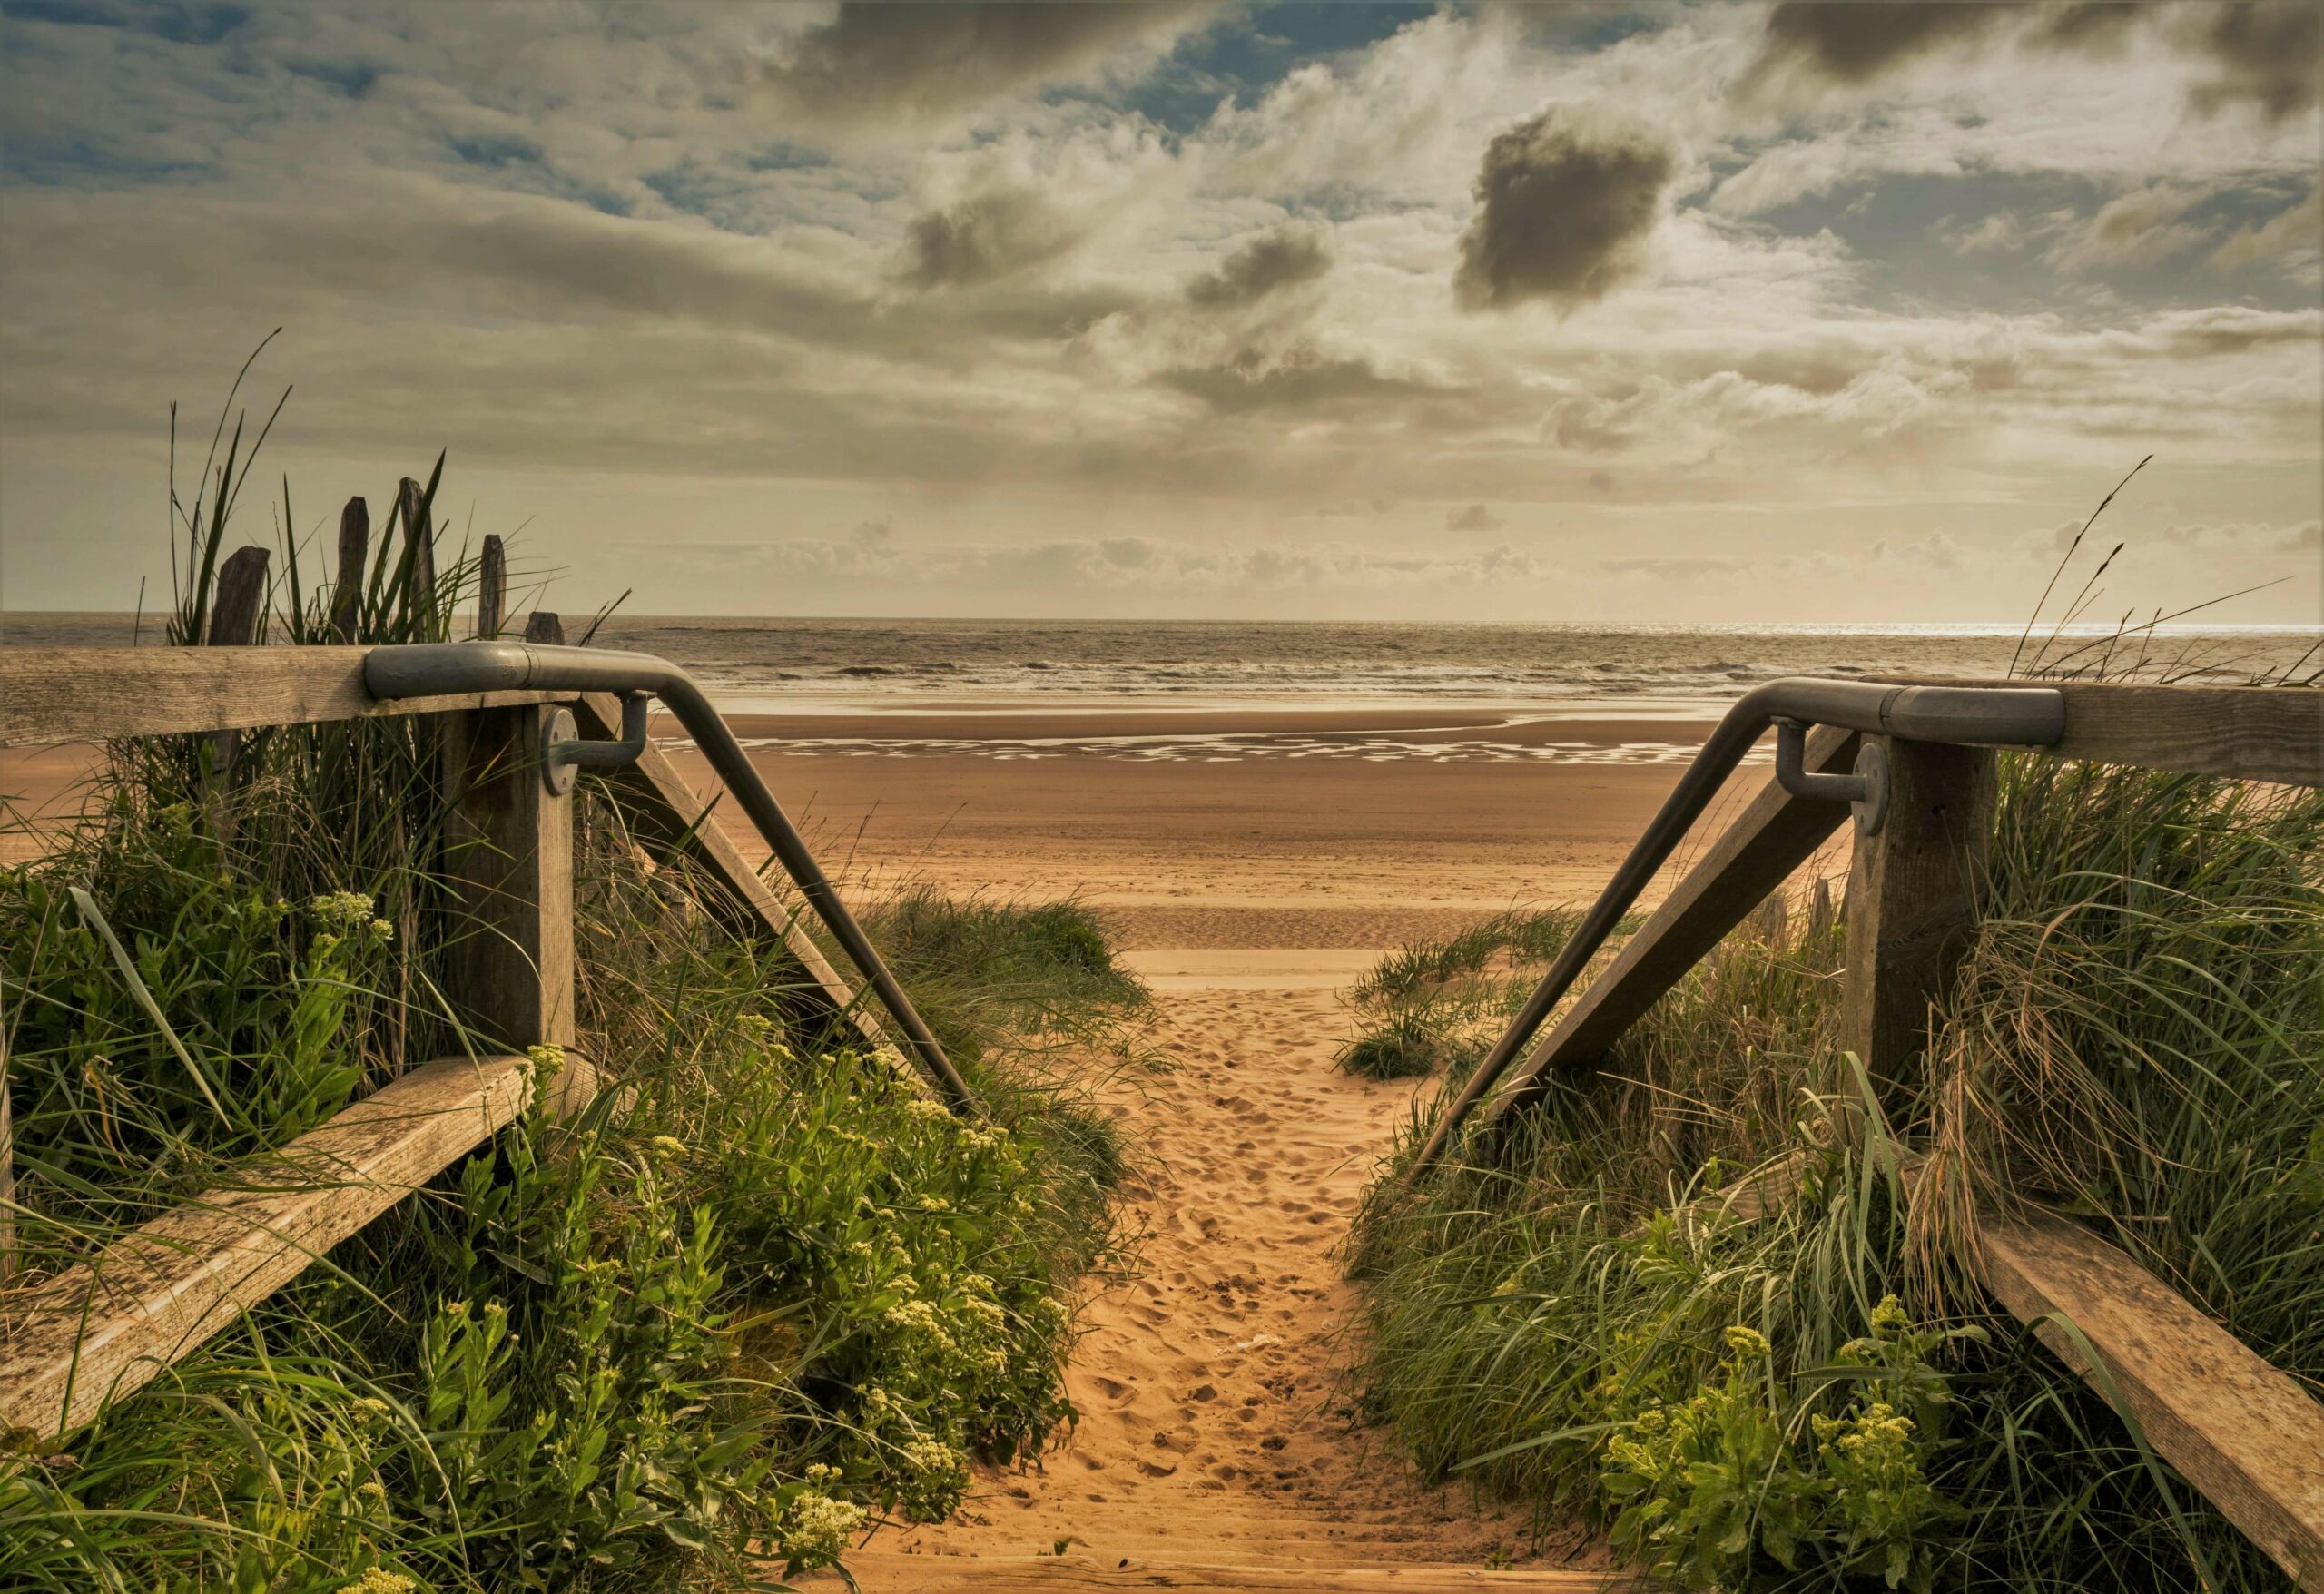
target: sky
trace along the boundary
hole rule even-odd
[[[177,489],[189,498],[236,369],[278,327],[235,401],[256,427],[290,389],[233,519],[244,540],[330,539],[350,493],[383,520],[397,480],[448,452],[438,502],[453,546],[497,531],[547,606],[586,611],[627,589],[632,612],[1704,623],[2018,621],[2100,499],[2150,454],[2085,543],[2073,584],[2118,541],[2090,617],[2162,612],[2260,585],[2202,619],[2324,625],[2323,8],[2309,5],[814,5],[0,0],[0,607],[117,609],[167,600],[171,403],[180,405]]]

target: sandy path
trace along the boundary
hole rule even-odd
[[[1069,1549],[1110,1567],[1120,1558],[1262,1565],[1478,1564],[1520,1549],[1521,1519],[1492,1506],[1480,1515],[1465,1491],[1423,1487],[1385,1437],[1351,1427],[1340,1375],[1348,1353],[1342,1330],[1355,1304],[1335,1255],[1373,1160],[1407,1109],[1413,1086],[1372,1084],[1337,1072],[1330,1055],[1350,1022],[1332,989],[1166,991],[1157,1038],[1175,1066],[1124,1112],[1157,1166],[1133,1194],[1129,1220],[1150,1229],[1139,1277],[1092,1301],[1067,1382],[1082,1419],[1069,1443],[1036,1473],[990,1475],[955,1523],[879,1538],[878,1548],[945,1556],[1019,1557]]]

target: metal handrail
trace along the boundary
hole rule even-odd
[[[963,1110],[980,1111],[978,1100],[907,997],[715,708],[684,668],[657,656],[628,652],[495,641],[385,645],[373,648],[364,661],[364,684],[376,698],[390,699],[521,690],[617,694],[626,698],[657,697],[685,727],[823,924],[904,1032],[927,1071]]]
[[[2001,746],[2049,746],[2058,742],[2065,728],[2064,695],[2053,688],[1907,686],[1797,677],[1769,682],[1747,693],[1726,713],[1500,1039],[1444,1110],[1405,1176],[1416,1182],[1440,1159],[1467,1118],[1550,1015],[1746,753],[1772,723],[1792,722],[1781,773],[1845,783],[1846,791],[1818,788],[1805,794],[1881,802],[1879,771],[1860,763],[1856,776],[1806,776],[1794,752],[1806,725],[1819,724],[1911,741]]]

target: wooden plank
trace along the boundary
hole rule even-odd
[[[117,1241],[94,1260],[0,1303],[0,1430],[22,1426],[47,1437],[75,1429],[215,1334],[248,1307],[300,1274],[314,1259],[514,1119],[527,1101],[532,1066],[524,1057],[440,1059],[408,1073],[290,1143],[275,1157],[245,1165],[245,1177],[233,1187],[219,1188]]]
[[[1795,797],[1770,778],[1748,805],[1548,1033],[1542,1038],[1487,1107],[1483,1123],[1492,1124],[1521,1104],[1539,1097],[1551,1071],[1602,1057],[1638,1018],[1728,933],[1747,918],[1850,816],[1844,803]],[[1853,733],[1826,727],[1809,733],[1804,761],[1810,772],[1842,772],[1852,766],[1858,740]]]
[[[543,726],[554,710],[529,704],[448,716],[445,721],[444,769],[453,805],[445,828],[445,870],[458,893],[457,926],[448,945],[447,997],[484,1045],[517,1050],[538,1045],[569,1046],[575,1030],[572,798],[551,792],[543,776]]]
[[[397,700],[376,700],[363,686],[364,647],[115,648],[0,648],[0,746],[43,744],[440,713],[484,707],[567,701],[572,693],[526,691],[462,694]]]
[[[2120,1250],[2061,1216],[2035,1211],[1984,1225],[1984,1274],[1988,1288],[2058,1355],[2110,1401],[2127,1405],[2151,1446],[2302,1588],[2324,1586],[2324,1409],[2303,1389]],[[2069,1322],[2104,1364],[2105,1377],[2098,1377]]]
[[[1988,750],[1867,738],[1886,758],[1888,792],[1885,822],[1873,835],[1856,834],[1847,891],[1849,905],[1839,1045],[1858,1057],[1883,1098],[1894,1102],[1912,1088],[1928,1038],[1933,1004],[1942,999],[1976,927],[1976,889],[1991,838],[1995,787],[1995,756]]]
[[[770,935],[781,942],[877,1055],[889,1058],[903,1076],[925,1087],[921,1071],[908,1064],[866,1003],[860,1000],[801,925],[798,913],[785,909],[729,838],[706,803],[664,753],[649,741],[645,753],[628,768],[610,772],[613,781],[633,804],[633,818],[652,839],[665,846],[683,844],[689,856],[713,874],[741,904],[746,918],[734,927],[746,935]],[[609,694],[583,696],[576,709],[583,734],[602,739],[619,736],[620,701]]]
[[[2324,785],[2324,690],[2311,688],[2222,687],[2037,681],[1932,681],[1915,677],[1912,684],[2053,686],[2066,701],[2066,729],[2059,743],[2033,751],[2055,756],[2297,785]]]
[[[1486,1594],[1495,1589],[1515,1594],[1600,1594],[1608,1589],[1645,1588],[1640,1580],[1606,1573],[1562,1569],[1492,1569],[1453,1565],[1334,1567],[1312,1565],[1241,1566],[1137,1558],[950,1556],[864,1550],[848,1555],[844,1561],[865,1594],[1016,1594],[1019,1591],[1054,1590],[1058,1594],[1116,1594],[1124,1590],[1173,1589],[1191,1594]],[[834,1571],[797,1580],[807,1590],[845,1587]]]

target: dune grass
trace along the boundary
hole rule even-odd
[[[1363,1399],[1430,1471],[1598,1522],[1626,1557],[1693,1588],[2277,1589],[2286,1579],[1974,1284],[1966,1266],[1981,1216],[2032,1197],[2083,1216],[2294,1377],[2324,1387],[2324,797],[2195,777],[2006,757],[1983,922],[1944,1014],[1925,1075],[1860,1138],[1835,1128],[1835,1104],[1873,1099],[1834,1039],[1840,934],[1792,921],[1778,941],[1740,934],[1659,1004],[1592,1077],[1567,1080],[1492,1159],[1452,1168],[1414,1197],[1393,1176],[1430,1125],[1423,1107],[1367,1201],[1353,1254],[1374,1337]],[[1931,1155],[1922,1197],[1903,1201],[1896,1147],[1907,1142]],[[1744,1177],[1777,1168],[1764,1219],[1726,1197]]]
[[[608,1086],[571,1124],[533,1111],[137,1394],[73,1434],[12,1433],[0,1447],[0,1587],[30,1589],[419,1590],[773,1586],[782,1572],[831,1562],[867,1521],[940,1519],[957,1508],[971,1461],[1033,1457],[1072,1419],[1061,1385],[1074,1279],[1109,1256],[1123,1148],[1088,1101],[1091,1081],[1132,1058],[1141,993],[1078,908],[904,898],[871,915],[903,979],[992,1107],[990,1122],[966,1122],[852,1049],[786,953],[728,932],[713,882],[641,847],[613,791],[586,778],[576,801],[579,1046]],[[435,729],[414,719],[243,734],[123,743],[99,778],[95,820],[41,861],[0,872],[0,997],[15,1137],[16,1270],[0,1294],[29,1287],[307,1129],[403,1067],[470,1043],[440,995],[451,919]],[[384,537],[364,581],[357,641],[442,639],[474,578],[458,560],[421,589],[408,535]],[[197,583],[214,560],[238,485],[233,447],[182,563]],[[270,617],[277,639],[316,635],[334,591],[283,584]]]

